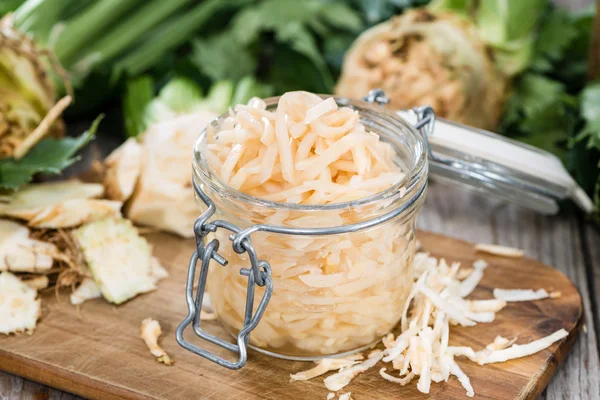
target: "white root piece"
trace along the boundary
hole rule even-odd
[[[129,199],[133,192],[142,168],[142,161],[143,151],[142,147],[135,138],[130,138],[110,154],[105,160],[106,172],[103,182],[106,191],[106,195],[109,199],[123,202]]]
[[[23,281],[26,285],[33,289],[37,291],[47,288],[49,285],[49,279],[47,275],[40,275],[24,280]]]
[[[339,396],[339,400],[351,400],[351,392],[346,392],[348,393],[345,393]]]
[[[463,372],[453,359],[449,359],[450,367],[450,371],[452,375],[456,376],[463,387],[466,391],[466,395],[469,397],[474,397],[474,390],[467,375]]]
[[[0,220],[0,271],[25,272],[33,273],[47,270],[51,268],[53,264],[52,254],[57,252],[56,247],[52,244],[32,239],[28,236],[30,232],[28,228],[16,222],[8,220]]]
[[[156,261],[151,255],[152,250],[145,238],[141,237],[130,221],[125,219],[106,218],[89,224],[86,224],[72,232],[73,237],[77,240],[85,260],[104,298],[115,304],[120,304],[136,295],[156,289],[157,275]]]
[[[144,133],[141,139],[142,154],[141,161],[141,170],[133,193],[125,210],[126,217],[138,224],[144,225],[175,233],[184,237],[193,237],[193,224],[198,215],[198,207],[195,201],[191,175],[192,149],[199,134],[206,125],[218,115],[210,111],[200,110],[192,114],[178,117],[171,120],[153,125]]]
[[[461,297],[465,297],[469,295],[479,284],[482,278],[483,278],[484,270],[487,266],[487,263],[483,262],[478,262],[483,260],[477,260],[473,265],[473,272],[463,280],[460,284],[459,293]]]
[[[67,181],[63,182],[53,182],[27,185],[16,193],[1,198],[5,202],[0,205],[0,215],[2,215],[27,221],[29,226],[39,228],[49,228],[53,229],[73,227],[109,216],[120,216],[120,209],[123,203],[106,200],[94,199],[103,195],[104,191],[102,185],[85,183],[77,181]]]
[[[499,299],[492,299],[488,300],[472,300],[468,301],[469,309],[472,312],[498,312],[506,306],[507,302],[503,300]]]
[[[550,296],[545,289],[540,289],[536,291],[529,289],[499,289],[497,288],[493,290],[493,294],[496,299],[502,300],[508,302],[514,302],[531,301],[549,298]]]
[[[77,288],[70,296],[70,302],[74,305],[78,305],[83,303],[88,300],[101,297],[102,295],[100,289],[93,279],[89,278],[85,278]]]
[[[308,370],[299,372],[295,374],[290,374],[290,381],[304,381],[324,374],[330,371],[352,366],[359,363],[363,357],[359,354],[341,358],[326,358],[319,360],[316,366]]]
[[[326,398],[328,400],[334,399],[333,398],[335,397],[335,393],[329,392]]]
[[[477,354],[479,364],[482,365],[492,363],[504,362],[509,360],[528,356],[539,352],[549,347],[556,342],[563,339],[568,336],[568,331],[561,329],[552,334],[543,338],[531,342],[523,345],[514,344],[510,347],[500,350],[495,350],[490,352],[482,351]]]
[[[366,371],[375,365],[383,356],[383,352],[379,350],[374,350],[365,361],[347,368],[324,379],[324,383],[328,390],[333,391],[337,391],[348,385],[355,376]]]
[[[156,357],[157,361],[166,365],[172,365],[174,362],[168,355],[165,350],[161,348],[158,344],[158,339],[162,333],[162,331],[159,322],[150,318],[144,319],[141,324],[141,337],[150,351],[152,355]]]
[[[481,252],[493,255],[515,258],[520,258],[524,256],[524,251],[520,249],[513,248],[504,246],[489,244],[475,244],[475,250]]]
[[[37,291],[24,283],[16,276],[8,272],[2,272],[0,275],[0,333],[5,334],[24,332],[32,333],[36,326],[36,324],[41,312],[41,300],[37,298]]]

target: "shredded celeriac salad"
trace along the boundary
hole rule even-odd
[[[257,211],[245,210],[245,205],[230,199],[214,199],[224,218],[242,225],[250,220],[282,226],[301,227],[334,227],[358,222],[383,209],[392,209],[405,192],[401,184],[405,176],[393,147],[363,125],[356,109],[338,106],[333,98],[323,98],[307,92],[289,92],[280,97],[276,110],[268,109],[264,101],[254,98],[246,105],[237,105],[218,126],[209,125],[202,153],[213,173],[229,187],[258,198],[280,203],[321,206],[367,198],[397,186],[397,196],[362,213],[349,206],[312,212],[286,207],[264,207]],[[251,336],[251,344],[280,353],[294,355],[313,355],[334,354],[368,345],[376,341],[396,324],[412,284],[411,260],[415,250],[414,212],[407,217],[395,219],[372,228],[348,234],[309,237],[261,233],[253,234],[252,241],[257,253],[271,264],[274,292],[263,318]],[[243,325],[247,281],[238,272],[240,267],[247,267],[247,257],[237,255],[227,245],[219,250],[230,262],[229,267],[211,269],[208,287],[215,310],[223,324],[238,331]],[[221,243],[227,243],[227,232],[216,231]]]

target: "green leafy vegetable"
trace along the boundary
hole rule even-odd
[[[0,160],[0,190],[16,190],[21,186],[30,182],[35,174],[40,173],[58,174],[65,168],[71,165],[79,159],[75,154],[88,143],[93,139],[99,124],[103,117],[103,114],[93,121],[89,129],[78,137],[74,138],[52,139],[45,139],[40,142],[24,157],[19,160],[9,159]]]
[[[128,137],[133,137],[147,128],[144,116],[146,108],[150,103],[154,96],[154,82],[152,78],[146,74],[135,79],[128,81],[126,85],[126,89],[123,98],[123,110],[126,133]]]
[[[255,54],[247,47],[242,44],[228,31],[205,39],[196,39],[193,43],[193,51],[192,60],[197,67],[210,78],[214,80],[230,79],[237,80],[247,75],[254,74],[257,66],[257,59]]]

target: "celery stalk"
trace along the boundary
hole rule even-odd
[[[191,0],[154,0],[147,3],[139,10],[118,25],[102,38],[94,43],[90,47],[82,57],[78,57],[78,61],[73,64],[71,69],[78,74],[82,76],[86,75],[94,65],[100,64],[118,55],[152,27],[191,1]]]
[[[140,73],[146,70],[156,63],[165,53],[183,43],[218,11],[229,8],[237,7],[250,1],[248,0],[223,1],[221,0],[208,0],[196,6],[191,10],[175,18],[168,20],[154,31],[151,37],[130,53],[124,57],[115,64],[115,71],[118,75],[123,72],[133,75]]]
[[[54,47],[54,51],[56,55],[64,64],[68,65],[76,54],[79,51],[99,33],[119,18],[134,6],[140,2],[140,0],[105,0],[96,2],[72,19],[66,22],[59,37]]]
[[[15,26],[21,31],[27,33],[35,39],[38,44],[42,45],[46,45],[51,34],[56,25],[61,19],[61,15],[65,9],[74,5],[75,0],[29,0],[24,3],[14,12],[13,17]]]
[[[127,82],[126,89],[123,99],[123,113],[126,132],[128,137],[134,137],[142,133],[146,130],[147,124],[144,118],[146,108],[154,98],[154,83],[153,78],[147,75],[143,75],[131,81]]]

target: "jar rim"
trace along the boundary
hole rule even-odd
[[[364,113],[368,112],[383,118],[385,124],[391,129],[408,134],[414,139],[413,157],[403,179],[386,189],[370,196],[349,201],[322,205],[312,204],[287,203],[269,200],[247,194],[230,186],[221,180],[219,176],[211,170],[210,166],[202,150],[209,126],[217,127],[219,122],[230,115],[230,111],[219,116],[209,123],[202,131],[195,142],[193,166],[195,180],[197,174],[201,174],[205,179],[194,186],[198,191],[201,183],[208,184],[212,190],[229,196],[234,199],[256,206],[278,210],[310,212],[315,211],[341,210],[372,205],[384,200],[398,197],[402,199],[404,203],[413,203],[422,194],[422,190],[413,191],[420,183],[423,177],[427,172],[427,156],[425,139],[408,121],[396,113],[378,105],[362,100],[356,100],[341,96],[316,94],[323,99],[333,98],[339,106],[351,107],[358,112],[360,118],[365,117]],[[268,107],[276,106],[282,96],[276,96],[263,99]],[[403,198],[403,193],[412,193],[411,197]]]

